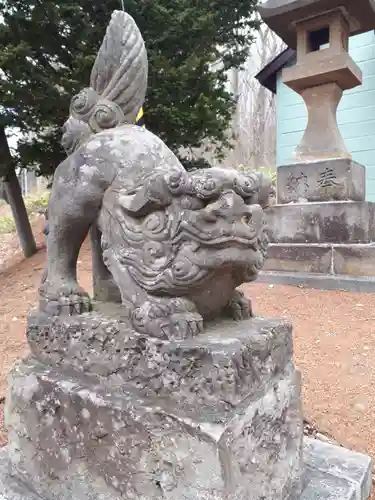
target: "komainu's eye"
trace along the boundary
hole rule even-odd
[[[204,208],[204,202],[201,200],[195,197],[191,196],[185,196],[181,198],[181,207],[182,209],[191,210],[199,210],[203,208]]]

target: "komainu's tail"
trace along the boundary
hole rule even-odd
[[[140,31],[132,17],[123,11],[114,11],[91,73],[90,87],[84,89],[72,99],[70,112],[72,117],[88,124],[94,133],[126,123],[134,124],[138,114],[143,105],[147,88],[148,65],[146,48]]]

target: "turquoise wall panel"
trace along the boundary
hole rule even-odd
[[[348,149],[353,154],[353,159],[366,166],[367,196],[368,201],[375,201],[375,37],[374,30],[351,38],[349,45],[349,52],[363,73],[363,82],[362,86],[346,91],[340,103],[337,115],[339,127]],[[305,106],[301,97],[283,84],[279,73],[277,85],[277,166],[291,162],[294,150],[301,139],[307,123],[307,115]]]

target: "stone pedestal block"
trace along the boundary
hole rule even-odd
[[[345,202],[295,203],[287,205],[275,205],[267,210],[268,231],[271,243],[268,248],[268,255],[261,277],[262,281],[273,283],[303,285],[321,289],[340,289],[353,291],[370,292],[375,291],[375,251],[374,202]]]
[[[39,314],[31,315],[28,336],[33,355],[14,368],[10,378],[10,391],[5,419],[9,430],[9,453],[12,475],[45,500],[91,499],[116,500],[123,498],[142,500],[163,499],[172,500],[192,499],[217,500],[282,500],[298,498],[301,492],[302,461],[302,418],[300,398],[300,378],[293,365],[291,326],[285,322],[258,318],[239,323],[223,321],[207,326],[205,334],[181,342],[163,341],[134,332],[115,306],[73,318],[63,317],[52,319]]]
[[[296,203],[306,201],[312,202],[327,201],[365,201],[365,167],[354,161],[348,158],[339,158],[337,159],[332,159],[291,164],[278,167],[277,172],[277,202],[280,204],[286,204],[292,202]]]
[[[266,216],[271,243],[321,243],[325,244],[332,243],[369,243],[375,240],[375,231],[374,220],[375,204],[370,202],[348,202],[293,203],[288,205],[274,205],[267,210]]]

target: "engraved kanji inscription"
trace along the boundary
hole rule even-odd
[[[334,168],[330,167],[326,167],[323,171],[319,173],[318,181],[317,182],[319,187],[324,189],[332,187],[337,185],[336,179],[337,180],[336,174]]]
[[[289,194],[297,194],[302,195],[306,193],[306,192],[309,188],[308,179],[306,175],[302,171],[299,176],[292,173],[289,173],[285,186]]]

